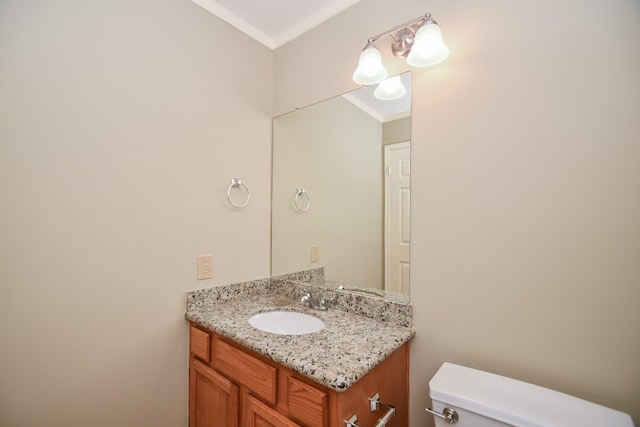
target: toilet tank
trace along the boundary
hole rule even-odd
[[[555,391],[513,379],[445,362],[429,382],[430,396],[433,402],[433,410],[441,414],[446,407],[454,409],[458,415],[457,427],[497,427],[502,426],[537,427],[634,427],[633,421],[628,414]],[[442,427],[451,425],[445,420],[435,417],[437,427]]]

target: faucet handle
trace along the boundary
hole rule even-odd
[[[326,308],[328,303],[335,303],[337,298],[337,293],[330,298],[324,298],[320,300],[320,304],[321,306]]]
[[[302,296],[300,300],[300,304],[316,309],[323,311],[327,310],[328,306],[328,303],[332,303],[336,301],[336,296],[328,299],[324,298],[320,299],[314,298],[311,294],[307,293]]]

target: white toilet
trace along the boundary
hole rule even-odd
[[[458,420],[452,424],[458,427],[493,427],[506,426],[529,427],[634,427],[633,421],[628,414],[555,391],[509,378],[445,362],[439,369],[429,383],[431,397],[433,406],[429,412],[435,412],[435,427],[443,427],[451,425],[454,418]]]

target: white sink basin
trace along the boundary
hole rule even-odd
[[[319,331],[324,328],[324,322],[317,317],[302,313],[289,311],[271,311],[253,315],[248,320],[249,324],[255,328],[270,333],[284,335],[300,335],[307,334]]]

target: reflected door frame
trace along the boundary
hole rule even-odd
[[[409,295],[409,268],[410,224],[410,141],[384,145],[385,182],[384,211],[385,209],[384,234],[385,269],[384,276],[385,290]]]

